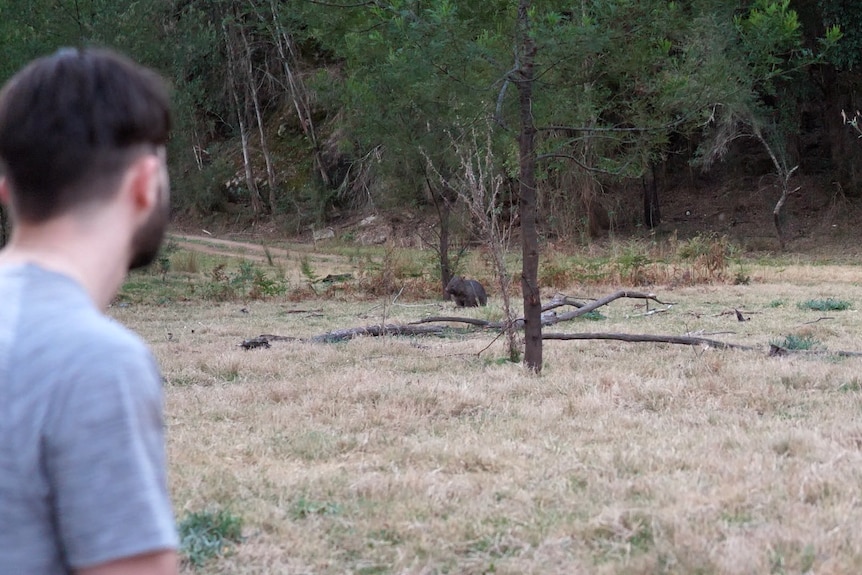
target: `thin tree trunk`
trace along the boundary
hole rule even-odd
[[[521,131],[519,136],[520,208],[523,262],[521,282],[523,292],[525,327],[525,350],[524,361],[527,368],[537,374],[541,373],[542,361],[541,299],[537,280],[539,259],[536,223],[536,210],[535,149],[535,126],[532,114],[532,93],[534,78],[534,64],[537,48],[534,40],[530,34],[529,10],[531,6],[530,0],[520,0],[517,19],[518,49],[520,56],[519,68],[515,77],[518,90]]]
[[[439,249],[441,276],[442,285],[445,295],[445,289],[452,277],[451,268],[449,258],[449,234],[451,209],[449,203],[445,198],[441,198],[440,203],[435,200],[438,210],[439,224],[440,228],[439,243]]]
[[[251,49],[244,31],[240,26],[240,34],[244,45],[246,60],[245,72],[247,77],[248,87],[251,97],[257,123],[258,131],[260,140],[261,152],[264,158],[267,173],[268,193],[268,199],[271,213],[275,214],[276,200],[276,182],[275,173],[265,134],[264,124],[257,89],[257,85],[252,65],[252,58]]]
[[[325,168],[317,137],[306,90],[301,79],[294,74],[292,66],[297,60],[292,41],[289,35],[282,27],[279,21],[276,0],[271,0],[271,7],[276,45],[288,85],[292,102],[296,111],[302,130],[312,147],[317,168],[325,185],[329,186],[331,182]]]
[[[644,223],[649,229],[653,229],[661,223],[661,218],[655,164],[651,162],[647,173],[642,177],[642,181],[644,196]]]
[[[226,25],[222,24],[226,45],[226,50],[228,57],[228,82],[236,110],[237,118],[240,131],[246,184],[248,189],[252,208],[255,218],[260,214],[262,207],[254,176],[249,147],[249,136],[244,117],[247,108],[245,98],[240,99],[235,71],[235,57],[234,46]]]
[[[789,195],[799,191],[799,187],[793,190],[789,190],[790,180],[798,166],[788,169],[786,163],[780,162],[772,147],[763,135],[760,129],[755,127],[754,132],[755,136],[762,144],[768,153],[772,161],[781,184],[781,195],[773,210],[773,221],[777,237],[781,250],[784,250],[786,246],[786,241],[781,222],[781,212],[786,201]]]

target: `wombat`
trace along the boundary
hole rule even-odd
[[[461,276],[453,276],[446,287],[445,291],[446,295],[455,301],[458,307],[472,307],[485,306],[487,302],[487,295],[485,290],[481,284],[476,280],[466,279]]]

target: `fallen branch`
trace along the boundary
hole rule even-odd
[[[315,313],[322,313],[324,309],[321,308],[317,309],[284,309],[279,313],[288,314],[299,314],[306,313],[310,314]]]
[[[410,322],[408,325],[416,325],[428,323],[442,322],[461,323],[472,325],[484,328],[502,329],[504,325],[500,322],[492,322],[485,320],[465,317],[453,316],[431,316]]]
[[[634,343],[664,343],[694,346],[704,346],[719,349],[734,349],[746,351],[759,351],[756,347],[730,343],[701,337],[643,334],[603,333],[542,333],[542,340],[589,340],[593,339],[622,341]]]
[[[544,304],[541,309],[542,313],[566,305],[569,305],[578,308],[584,307],[586,304],[568,296],[559,294]]]
[[[542,322],[543,326],[552,325],[563,321],[567,321],[586,314],[615,300],[623,297],[630,298],[650,300],[654,301],[662,305],[672,306],[674,303],[659,301],[655,295],[646,293],[621,290],[616,292],[577,309],[573,311],[544,318]]]
[[[348,340],[361,336],[408,335],[437,335],[453,330],[440,326],[426,326],[422,327],[406,325],[386,324],[360,327],[332,331],[309,338],[302,338],[265,334],[241,342],[240,346],[245,349],[270,348],[271,342],[280,341],[296,341],[306,343],[334,343]]]
[[[286,336],[281,336],[269,334],[263,334],[254,338],[247,339],[240,343],[240,346],[247,350],[252,349],[263,348],[267,349],[271,347],[270,342],[275,341],[302,341],[297,338]]]
[[[862,352],[842,351],[814,350],[790,349],[780,346],[774,344],[770,344],[769,357],[784,356],[792,354],[799,355],[808,355],[812,356],[823,355],[832,355],[840,357],[862,357]]]
[[[504,330],[507,326],[503,323],[473,318],[456,316],[430,316],[402,325],[389,324],[358,327],[333,331],[306,339],[301,339],[266,334],[244,341],[240,344],[244,349],[268,348],[273,341],[305,341],[315,343],[328,343],[348,340],[358,336],[407,335],[430,335],[443,333],[452,329],[441,326],[423,326],[419,324],[438,323],[461,323],[485,329]],[[622,297],[651,300],[663,305],[671,306],[676,304],[659,301],[654,294],[621,290],[585,305],[567,296],[557,296],[543,307],[543,312],[568,304],[579,309],[574,311],[558,315],[554,313],[543,313],[542,322],[543,327],[579,317]],[[515,319],[514,328],[523,329],[524,318]],[[544,336],[543,339],[554,339]]]
[[[385,324],[331,331],[305,340],[312,343],[331,343],[349,340],[359,336],[407,335],[405,336],[422,335],[438,335],[447,331],[447,328],[440,326],[416,326],[389,324]]]
[[[824,316],[812,321],[802,323],[801,325],[808,325],[827,320],[832,320],[836,318],[832,317]]]

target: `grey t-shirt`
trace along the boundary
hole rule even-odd
[[[69,278],[31,265],[0,267],[0,571],[4,574],[53,575],[143,553],[177,548],[176,527],[167,490],[160,373],[153,358],[140,338],[99,312],[81,287]]]

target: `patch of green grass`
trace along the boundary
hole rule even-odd
[[[831,298],[825,299],[814,299],[805,301],[798,304],[798,309],[805,309],[817,311],[841,311],[849,309],[852,306],[851,302],[844,300],[838,300]]]
[[[180,538],[180,553],[195,568],[201,567],[209,560],[222,554],[231,544],[240,543],[242,539],[242,530],[243,522],[242,518],[224,509],[188,513],[180,522],[178,526]]]
[[[800,572],[805,573],[812,572],[817,556],[815,547],[811,544],[807,544],[802,551],[800,561],[801,565]]]
[[[849,381],[841,384],[838,388],[838,391],[845,392],[857,392],[862,391],[862,384],[858,378],[854,378]]]
[[[650,264],[652,260],[645,247],[638,244],[632,244],[624,246],[616,256],[614,265],[620,277],[621,278],[632,283],[641,283],[643,269]]]
[[[579,319],[583,319],[593,321],[598,321],[603,320],[608,318],[596,310],[594,310],[580,316],[579,315]]]
[[[301,273],[312,283],[318,282],[319,278],[314,269],[311,263],[309,258],[307,256],[303,256],[300,261]]]
[[[781,307],[785,305],[785,301],[781,299],[776,299],[769,302],[768,307],[772,308],[776,308]]]
[[[516,363],[509,357],[497,357],[495,358],[491,358],[485,359],[485,365],[496,366],[507,365],[511,363]]]
[[[194,251],[189,251],[181,250],[174,254],[173,255],[170,260],[170,270],[176,272],[192,274],[198,274],[200,271],[200,265],[198,253]]]
[[[820,342],[810,335],[798,335],[790,334],[781,340],[772,340],[770,343],[775,346],[790,350],[810,350],[817,346]]]
[[[145,304],[149,303],[162,304],[174,301],[181,301],[187,299],[188,294],[189,280],[168,274],[163,280],[161,275],[150,274],[143,271],[136,271],[129,275],[128,279],[121,288],[115,298],[115,302],[123,302],[137,304]]]
[[[633,550],[646,551],[654,545],[654,535],[652,527],[648,519],[641,517],[636,520],[632,526],[633,528],[631,533],[627,539]]]
[[[721,515],[721,520],[729,525],[747,525],[754,522],[754,518],[750,511],[743,509],[734,509],[736,510],[723,512]]]
[[[302,495],[296,500],[292,504],[289,511],[291,517],[295,520],[300,520],[314,515],[327,516],[340,515],[342,512],[342,508],[339,504],[331,502],[322,502],[309,499]]]
[[[269,248],[266,244],[262,244],[263,250],[269,266],[274,266],[274,259],[271,252]]]

